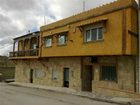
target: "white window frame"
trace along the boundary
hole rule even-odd
[[[65,45],[66,44],[66,40],[67,36],[66,34],[62,34],[58,35],[58,45]],[[60,38],[63,37],[65,37],[63,39],[63,43],[60,42]]]
[[[58,72],[57,72],[56,68],[54,69],[53,67],[52,72],[52,80],[57,80],[58,76]]]
[[[97,26],[99,27],[94,27],[86,28],[85,31],[84,36],[84,40],[85,42],[89,42],[96,41],[103,40],[103,32],[102,35],[102,39],[99,39],[99,29],[102,28],[103,30],[103,26]],[[95,30],[93,29],[97,29],[97,35],[96,40],[92,40],[92,30]],[[90,30],[90,41],[87,41],[87,31]]]
[[[85,40],[86,42],[90,42],[92,39],[91,35],[91,30],[89,29],[88,28],[85,32]],[[91,40],[87,40],[87,31],[89,31],[90,33],[89,39]]]
[[[45,47],[51,47],[52,45],[52,37],[46,37],[45,40]],[[50,40],[50,43],[48,45],[47,40]]]

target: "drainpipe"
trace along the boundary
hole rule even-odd
[[[139,72],[138,77],[138,90],[140,94],[140,0],[138,0],[138,74]]]

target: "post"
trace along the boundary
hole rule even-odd
[[[16,43],[14,39],[13,48],[13,52],[15,52],[15,43]]]
[[[16,43],[14,39],[13,48],[13,53],[12,57],[15,57],[15,43]]]

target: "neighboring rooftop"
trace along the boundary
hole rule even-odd
[[[89,18],[100,16],[104,14],[105,14],[115,11],[120,10],[126,8],[132,7],[137,8],[137,4],[135,0],[118,0],[113,2],[112,2],[108,4],[103,5],[96,8],[94,8],[92,9],[78,14],[64,19],[58,21],[44,26],[42,26],[40,30],[42,31],[47,30],[49,30],[63,26],[65,26],[69,24],[71,24],[78,21],[85,20]]]
[[[25,35],[20,36],[13,39],[16,40],[24,37],[28,37],[33,35],[37,35],[40,31],[36,31],[36,32],[29,33]]]

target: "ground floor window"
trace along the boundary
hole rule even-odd
[[[52,80],[57,80],[57,74],[58,76],[56,69],[52,69]]]
[[[116,81],[117,83],[117,73],[116,66],[101,66],[100,76],[100,80],[111,81]]]
[[[45,77],[45,72],[42,70],[37,69],[35,70],[34,71],[34,76],[37,78],[41,78]]]

